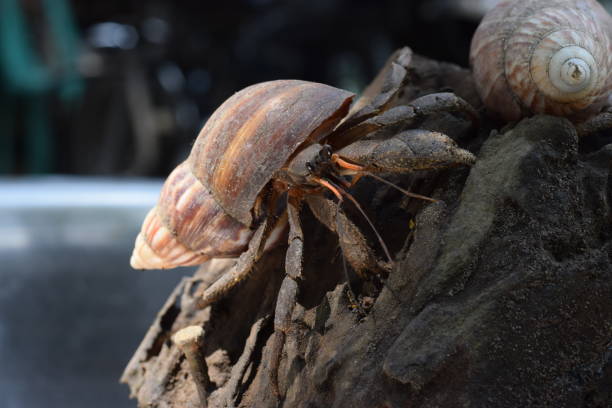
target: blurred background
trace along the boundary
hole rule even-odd
[[[129,269],[129,254],[144,215],[155,202],[164,176],[186,157],[197,132],[216,107],[236,91],[259,81],[291,78],[322,82],[358,92],[370,81],[393,50],[406,44],[422,55],[467,66],[470,39],[483,13],[498,1],[488,0],[226,0],[221,2],[140,0],[0,0],[0,407],[133,407],[126,386],[117,384],[120,375],[156,313],[180,278],[193,271],[136,271]]]

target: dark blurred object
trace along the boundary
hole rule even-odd
[[[82,92],[82,82],[76,70],[77,48],[77,38],[76,27],[66,0],[45,1],[41,0],[0,0],[0,173],[10,173],[17,170],[29,173],[47,173],[55,169],[57,143],[54,139],[50,105],[58,102],[65,107],[76,100]],[[22,132],[23,138],[16,138]],[[20,133],[19,126],[24,127]]]
[[[352,0],[230,0],[222,2],[143,0],[120,0],[72,2],[81,37],[77,38],[66,0],[56,2],[41,0],[0,0],[1,12],[0,37],[6,39],[0,53],[0,64],[21,62],[18,72],[24,86],[39,90],[22,97],[8,99],[6,79],[0,86],[0,171],[15,173],[38,171],[77,174],[120,174],[165,176],[185,158],[196,135],[210,114],[229,96],[248,85],[272,79],[300,79],[325,83],[359,93],[378,70],[393,49],[408,45],[418,54],[467,67],[471,37],[482,14],[500,0]],[[85,92],[78,109],[69,109],[58,96],[66,93],[61,89],[80,89],[79,75],[85,78]],[[58,21],[65,20],[56,31],[66,35],[41,36],[50,26],[51,16]],[[54,71],[55,88],[40,79],[48,77],[45,71],[56,65],[64,68]],[[5,55],[12,48],[26,49],[25,57],[13,60]],[[65,38],[53,48],[40,38]],[[11,29],[21,35],[6,35]],[[6,67],[0,73],[4,79]]]
[[[476,25],[480,2],[474,2],[382,0],[378,1],[318,0],[232,0],[221,2],[144,0],[71,2],[82,35],[78,64],[79,73],[86,78],[86,92],[78,111],[67,114],[55,105],[48,122],[36,122],[46,133],[55,133],[54,144],[39,148],[58,164],[51,169],[62,173],[164,175],[185,158],[190,146],[201,126],[218,105],[235,92],[253,83],[275,79],[301,79],[325,83],[358,92],[378,70],[392,50],[409,44],[417,53],[466,66],[470,38]],[[15,172],[27,171],[24,161],[9,155],[5,160],[17,161]],[[24,107],[17,106],[17,118],[25,115]],[[33,22],[28,26],[39,32],[41,27]],[[15,116],[4,108],[2,114],[9,117]],[[15,5],[18,0],[0,0]]]
[[[133,407],[125,388],[116,383],[123,367],[169,291],[188,269],[181,271],[134,271],[129,266],[129,255],[141,220],[157,197],[161,182],[135,180],[119,182],[115,180],[72,178],[31,178],[16,180],[0,179],[0,407],[29,408]]]
[[[426,18],[435,20],[442,15],[453,16],[479,21],[487,11],[491,9],[502,0],[431,0],[424,3],[422,8],[423,14]]]

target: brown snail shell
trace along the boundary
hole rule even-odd
[[[132,268],[141,269],[162,269],[201,264],[212,257],[227,257],[236,256],[245,250],[252,235],[251,230],[228,215],[219,207],[209,191],[195,178],[188,163],[184,162],[170,174],[163,186],[158,203],[147,215],[137,239],[131,261]]]
[[[486,15],[474,35],[471,46],[470,59],[477,88],[486,107],[506,120],[515,120],[534,113],[545,113],[579,119],[583,119],[599,111],[607,101],[612,85],[612,44],[610,38],[612,20],[606,11],[595,0],[558,0],[516,1],[502,1]]]
[[[280,80],[253,85],[233,95],[214,112],[201,131],[192,149],[189,161],[197,178],[208,187],[219,204],[226,212],[247,226],[251,224],[253,206],[258,195],[274,174],[305,141],[316,142],[326,136],[347,113],[353,96],[350,92],[322,84],[295,80]]]
[[[188,159],[174,170],[165,182],[157,206],[149,213],[137,238],[131,261],[133,268],[159,269],[199,264],[212,257],[236,257],[245,250],[252,235],[252,223],[262,214],[252,214],[259,196],[278,170],[304,145],[319,141],[330,133],[338,122],[348,113],[353,94],[324,84],[293,80],[279,80],[253,85],[233,95],[214,112],[198,135]]]

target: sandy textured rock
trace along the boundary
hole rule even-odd
[[[354,193],[371,214],[396,257],[396,265],[366,317],[357,313],[349,296],[335,239],[305,211],[305,276],[279,372],[284,407],[540,407],[608,407],[612,399],[612,144],[586,151],[569,120],[540,116],[523,121],[504,131],[490,133],[485,124],[478,135],[466,133],[467,126],[450,126],[448,117],[429,122],[448,127],[451,134],[479,155],[473,169],[457,169],[397,179],[406,188],[444,200],[433,204],[408,199],[390,189],[364,179]],[[206,331],[205,353],[214,365],[208,372],[219,379],[210,390],[209,406],[279,407],[269,385],[269,359],[274,301],[283,275],[283,247],[262,258],[251,278],[209,309],[198,311],[191,306],[193,297],[230,264],[213,264],[199,269],[192,286],[182,283],[161,312],[123,376],[141,406],[184,407],[198,400],[179,355],[167,339],[173,332],[190,324],[201,324]]]

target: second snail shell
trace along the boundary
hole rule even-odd
[[[504,1],[489,12],[482,21],[472,40],[470,59],[476,84],[486,107],[506,120],[515,120],[533,113],[545,113],[579,119],[583,119],[599,111],[606,102],[611,89],[612,55],[612,44],[609,36],[612,31],[612,20],[606,11],[594,0],[541,0],[537,1]]]

